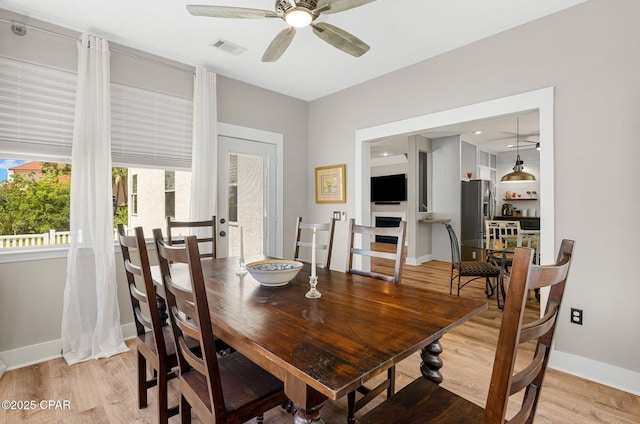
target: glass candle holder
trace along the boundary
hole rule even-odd
[[[305,297],[310,298],[319,298],[321,297],[321,293],[316,289],[317,283],[317,276],[310,276],[309,279],[309,283],[311,287],[309,291],[305,294]]]
[[[246,275],[248,271],[247,271],[245,267],[245,263],[244,258],[240,258],[239,261],[239,268],[236,272],[236,275],[241,276],[242,276]]]

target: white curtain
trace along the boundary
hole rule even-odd
[[[62,324],[63,356],[69,365],[86,360],[107,357],[128,350],[122,336],[116,289],[111,183],[110,98],[110,53],[107,41],[83,34],[78,46],[78,81],[72,150],[71,200],[70,210],[71,230],[71,244],[68,257]]]
[[[218,145],[217,122],[216,74],[202,67],[197,67],[194,84],[193,127],[192,166],[190,204],[190,220],[203,220],[210,219],[216,212],[217,198],[217,155]]]

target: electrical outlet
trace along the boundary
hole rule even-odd
[[[583,323],[583,309],[571,308],[571,322],[575,324],[582,325]]]

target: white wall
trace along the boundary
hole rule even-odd
[[[450,224],[460,239],[461,217],[461,196],[460,173],[461,144],[459,135],[432,139],[433,168],[432,193],[434,217],[451,219]],[[441,225],[434,225],[432,236],[432,260],[451,261],[451,249],[450,240],[445,227]]]
[[[632,160],[640,155],[638,107],[640,88],[640,57],[637,53],[640,37],[636,20],[640,13],[640,2],[632,0],[592,0],[580,5],[318,100],[311,103],[309,117],[309,168],[327,163],[346,163],[348,170],[355,167],[355,130],[548,87],[555,86],[555,185],[555,221],[556,247],[562,238],[576,239],[575,257],[558,328],[554,357],[568,360],[556,365],[566,370],[640,393],[640,309],[636,304],[640,291],[637,277],[624,266],[635,261],[636,242],[640,232],[633,213],[615,214],[615,225],[599,225],[598,220],[608,210],[635,211],[637,200],[629,193],[637,193]],[[354,177],[348,173],[346,210],[350,215],[355,211]],[[570,325],[568,311],[571,306],[584,309],[584,326]],[[325,207],[313,205],[309,192],[311,217],[318,219],[326,214]],[[626,370],[627,377],[619,378],[612,370]]]

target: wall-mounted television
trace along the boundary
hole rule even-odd
[[[389,175],[373,177],[371,179],[371,202],[398,202],[407,200],[407,181],[406,174],[397,174],[393,175]]]

